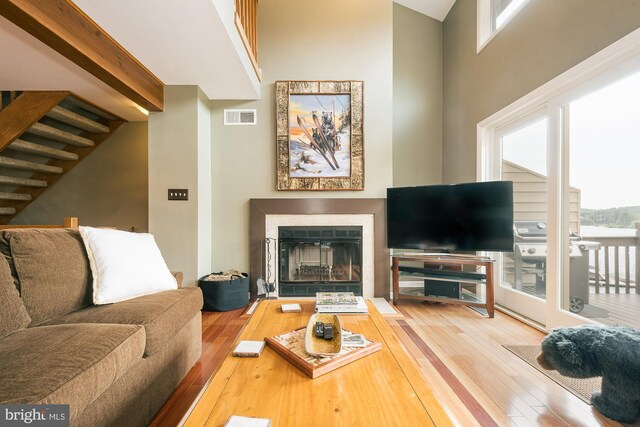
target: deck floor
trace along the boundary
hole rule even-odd
[[[605,324],[616,324],[638,328],[640,329],[640,294],[634,293],[621,293],[617,294],[613,293],[608,294],[604,293],[597,294],[591,293],[589,297],[589,305],[599,308],[607,312],[606,316],[598,317],[592,317],[592,319]]]
[[[631,289],[630,293],[613,293],[606,294],[603,289],[600,293],[596,294],[594,286],[590,286],[589,300],[582,312],[578,313],[584,317],[608,325],[612,325],[616,324],[640,329],[640,294],[635,293],[635,288]],[[544,291],[532,286],[529,287],[525,286],[520,289],[525,293],[543,299],[547,299]]]

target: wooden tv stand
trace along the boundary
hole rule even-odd
[[[393,299],[394,305],[400,299],[408,299],[430,301],[486,308],[489,318],[494,318],[494,297],[493,266],[495,261],[489,258],[467,255],[433,254],[405,254],[392,256],[393,290]],[[420,278],[420,280],[427,279],[438,282],[463,283],[474,285],[483,285],[486,289],[486,296],[484,300],[480,300],[474,294],[460,293],[460,298],[454,298],[425,295],[424,289],[413,288],[402,293],[399,280],[401,273]],[[464,265],[472,265],[480,268],[484,268],[484,272],[479,271],[471,272],[462,270]],[[421,262],[424,267],[412,267],[400,266],[404,262]]]

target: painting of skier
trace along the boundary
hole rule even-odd
[[[364,82],[356,80],[335,80],[307,81],[275,81],[276,136],[276,191],[363,191],[365,182],[364,148],[365,144],[364,131]]]
[[[294,178],[346,178],[351,176],[351,94],[312,94],[291,94],[289,100],[289,177]]]

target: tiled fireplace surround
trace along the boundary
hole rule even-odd
[[[263,273],[264,254],[260,251],[265,237],[277,238],[277,227],[285,225],[306,225],[310,226],[327,225],[363,225],[363,293],[365,297],[383,297],[388,299],[390,291],[389,251],[386,246],[386,200],[368,198],[346,199],[250,199],[250,287],[252,299],[257,295],[256,280]],[[272,251],[274,259],[271,272],[276,273],[277,254]]]

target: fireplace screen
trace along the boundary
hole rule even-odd
[[[283,296],[313,296],[317,292],[340,292],[344,291],[353,292],[357,295],[362,295],[362,227],[341,226],[331,227],[279,227],[279,293]]]

